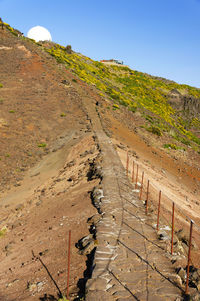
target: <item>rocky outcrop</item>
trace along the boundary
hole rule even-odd
[[[187,112],[191,114],[194,114],[194,116],[199,116],[200,112],[200,99],[198,98],[197,98],[190,96],[184,96],[183,99],[183,109],[186,113]]]
[[[190,115],[198,117],[200,112],[200,99],[189,95],[183,95],[176,89],[172,89],[168,95],[170,105],[176,109],[180,111],[183,111],[183,115],[184,114]]]

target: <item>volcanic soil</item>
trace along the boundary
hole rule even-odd
[[[200,184],[199,155],[190,151],[183,153],[172,150],[168,152],[161,147],[164,138],[156,138],[138,127],[144,121],[138,113],[133,114],[125,108],[115,111],[108,109],[110,101],[102,98],[94,87],[88,86],[30,41],[16,37],[6,30],[0,30],[1,43],[0,50],[0,82],[4,85],[0,90],[0,141],[1,145],[0,152],[0,209],[0,229],[6,229],[0,240],[1,267],[0,272],[0,300],[57,300],[59,292],[66,293],[68,233],[70,229],[72,234],[71,256],[70,291],[71,300],[77,298],[87,275],[87,256],[79,254],[75,244],[83,237],[89,234],[88,218],[97,213],[92,203],[90,194],[93,188],[99,183],[99,179],[91,176],[91,168],[100,155],[94,137],[94,133],[83,100],[86,96],[99,113],[103,128],[110,137],[117,150],[125,167],[128,151],[130,158],[129,173],[131,181],[132,161],[139,165],[139,180],[141,180],[141,172],[145,171],[145,186],[148,178],[152,184],[151,199],[156,209],[158,191],[162,190],[169,200],[165,202],[165,210],[171,211],[171,200],[176,202],[179,207],[199,224],[200,202],[199,198]],[[182,227],[189,228],[182,216]],[[194,256],[195,263],[199,264],[198,256]],[[198,245],[198,235],[194,234]]]

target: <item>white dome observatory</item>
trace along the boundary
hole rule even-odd
[[[41,26],[36,26],[32,28],[28,31],[27,36],[28,38],[33,39],[37,42],[40,41],[52,41],[52,38],[50,32],[45,28]]]

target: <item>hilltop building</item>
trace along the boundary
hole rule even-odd
[[[114,59],[109,59],[111,60],[100,60],[100,62],[105,63],[110,63],[108,64],[112,63],[111,64],[123,65],[124,64],[123,61]]]

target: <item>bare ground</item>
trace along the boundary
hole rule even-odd
[[[170,199],[174,201],[192,218],[199,224],[200,201],[199,197],[200,185],[199,156],[190,150],[185,154],[174,151],[168,153],[161,148],[163,142],[137,129],[138,125],[142,122],[140,116],[130,113],[126,109],[114,112],[106,109],[108,103],[100,97],[94,87],[89,87],[78,79],[76,84],[72,80],[75,76],[70,72],[65,70],[46,54],[41,52],[32,44],[12,36],[4,31],[0,35],[3,47],[0,48],[1,56],[1,82],[3,86],[0,91],[1,104],[0,119],[1,140],[0,157],[1,179],[0,204],[1,209],[0,220],[0,229],[5,226],[8,232],[0,239],[1,266],[0,273],[0,300],[56,300],[59,289],[63,294],[66,290],[67,248],[68,231],[72,228],[72,255],[70,285],[71,298],[76,298],[79,289],[77,285],[86,269],[86,257],[78,254],[75,244],[80,238],[88,234],[87,218],[96,213],[96,209],[91,204],[90,192],[97,183],[99,179],[90,179],[88,175],[93,159],[98,156],[98,151],[92,137],[93,133],[82,100],[86,95],[92,105],[99,101],[100,105],[98,109],[104,130],[111,136],[122,161],[125,167],[127,149],[134,160],[140,167],[139,172],[145,171],[145,180],[149,179],[156,189],[152,191],[152,200],[157,198],[156,190],[162,190]],[[33,256],[32,251],[39,256],[58,286],[56,287],[42,263]],[[166,210],[171,211],[171,202],[165,202]],[[194,258],[196,264],[199,264],[198,249]],[[37,147],[41,143],[46,143],[46,147]],[[197,242],[199,237],[195,234]]]

